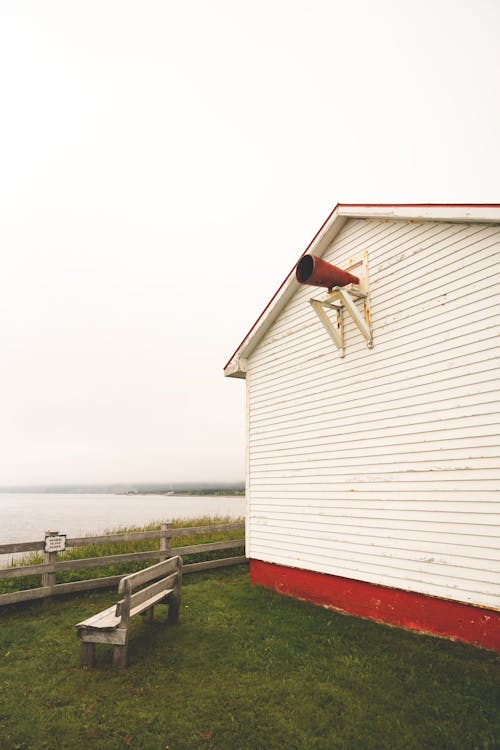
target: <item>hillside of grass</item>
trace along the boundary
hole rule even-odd
[[[241,547],[182,556],[185,564],[236,556],[244,554],[244,529],[181,536],[172,538],[172,548],[181,547],[218,541],[242,539]],[[150,539],[127,542],[120,542],[100,544],[91,544],[70,549],[58,554],[57,561],[100,557],[159,549],[159,539]],[[77,570],[60,571],[57,575],[57,583],[64,583],[95,578],[129,574],[154,563],[158,560],[145,560],[138,562],[133,562],[99,566]],[[221,525],[231,523],[243,523],[244,519],[204,516],[192,519],[178,518],[171,523],[173,529]],[[41,578],[39,574],[14,578],[0,579],[0,594],[10,593],[14,591],[39,587]],[[153,521],[143,526],[121,527],[106,530],[103,534],[116,534],[143,531],[160,530],[161,522]],[[11,561],[11,565],[15,566],[40,564],[44,562],[42,553],[31,553]],[[4,562],[0,567],[7,567]]]
[[[79,645],[74,624],[114,603],[116,595],[110,591],[14,606],[0,610],[0,748],[7,750],[222,750],[411,750],[492,749],[500,747],[499,705],[500,693],[500,659],[495,654],[467,645],[408,632],[342,615],[250,585],[246,566],[190,576],[185,581],[179,625],[165,626],[166,607],[158,607],[153,625],[143,624],[138,616],[132,620],[128,670],[120,671],[111,667],[111,648],[97,646],[97,668],[85,672],[79,669]]]

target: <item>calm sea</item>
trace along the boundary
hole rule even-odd
[[[0,544],[24,541],[42,540],[46,530],[57,531],[72,536],[82,536],[88,533],[99,534],[123,525],[141,525],[151,521],[170,521],[176,518],[192,518],[205,515],[218,516],[243,517],[245,513],[245,498],[240,496],[188,496],[91,494],[35,493],[0,494]]]

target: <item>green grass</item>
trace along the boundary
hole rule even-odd
[[[145,625],[137,617],[131,622],[130,667],[121,673],[111,667],[111,648],[97,647],[97,668],[85,672],[78,668],[79,650],[74,624],[116,601],[116,593],[102,592],[6,608],[0,612],[0,749],[5,750],[36,750],[66,748],[73,750],[119,750],[126,748],[157,750],[258,750],[403,749],[500,748],[499,706],[499,658],[492,653],[461,644],[412,633],[345,616],[250,585],[245,566],[186,578],[179,626],[164,626],[166,609],[159,606],[154,625]]]
[[[225,540],[242,539],[242,547],[199,554],[186,555],[182,558],[185,564],[240,555],[244,554],[244,530],[227,531],[176,537],[172,539],[172,548]],[[116,543],[96,544],[69,549],[65,552],[58,554],[57,561],[71,560],[146,551],[159,548],[159,539]],[[85,568],[80,570],[62,571],[57,574],[57,583],[62,583],[116,575],[125,575],[155,563],[157,559],[114,565],[104,565],[93,568]],[[14,591],[39,587],[41,583],[41,574],[30,576],[23,576],[18,578],[0,579],[0,594],[10,593]],[[217,517],[206,516],[193,519],[177,519],[172,522],[172,528],[185,528],[243,522],[243,519],[236,519],[228,517]],[[153,521],[143,526],[123,527],[111,529],[104,532],[111,534],[160,529],[161,523]],[[29,553],[21,559],[14,560],[13,565],[30,564],[43,564],[43,555],[39,553]]]

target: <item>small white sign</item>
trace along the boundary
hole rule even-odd
[[[45,552],[60,552],[66,550],[66,534],[62,535],[54,535],[45,537]]]

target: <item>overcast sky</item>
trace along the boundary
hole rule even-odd
[[[222,480],[244,479],[244,381],[223,378],[222,367],[336,202],[499,202],[500,170],[499,129],[500,3],[496,0],[263,1],[211,0],[13,2],[0,3],[0,349],[0,485],[33,483]]]

